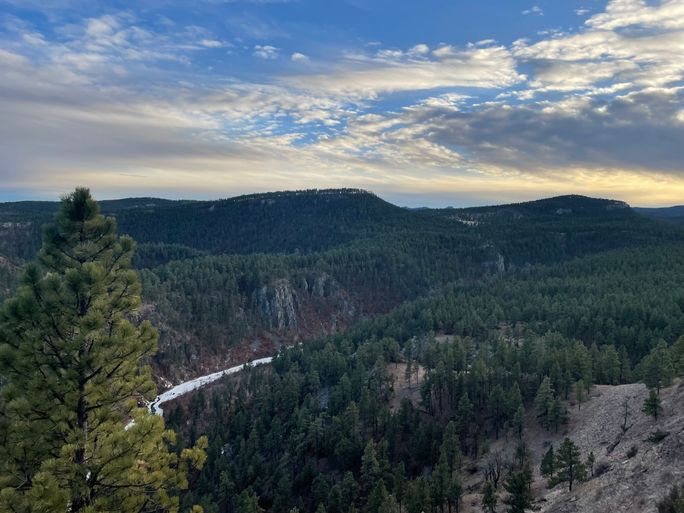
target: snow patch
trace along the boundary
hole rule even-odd
[[[152,413],[159,415],[163,415],[163,411],[161,404],[203,387],[225,376],[239,372],[250,366],[255,366],[272,362],[273,357],[264,357],[233,367],[196,378],[182,383],[159,395],[150,403],[149,408]]]

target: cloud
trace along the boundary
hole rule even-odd
[[[111,35],[115,33],[120,26],[119,22],[113,15],[106,15],[99,18],[92,18],[88,20],[85,31],[88,36],[97,39],[105,39],[111,37]]]
[[[425,44],[417,44],[412,47],[408,50],[408,54],[417,56],[424,55],[428,54],[430,50],[429,46]]]
[[[608,5],[605,12],[596,14],[586,20],[584,30],[576,33],[562,33],[537,42],[519,41],[513,46],[513,53],[519,61],[534,67],[536,79],[531,86],[542,91],[551,89],[571,91],[575,88],[600,87],[611,81],[630,83],[633,88],[654,87],[664,87],[680,82],[684,77],[684,61],[681,57],[684,46],[684,3],[680,1],[665,1],[653,5],[637,0],[612,0]]]
[[[623,95],[610,100],[593,97],[571,97],[562,102],[541,102],[530,105],[508,106],[494,105],[471,111],[463,111],[433,104],[424,104],[410,110],[410,119],[403,121],[414,126],[426,125],[426,134],[432,142],[449,147],[465,147],[477,162],[534,174],[553,169],[560,170],[571,167],[641,171],[652,169],[684,178],[681,163],[684,158],[684,125],[678,117],[684,102],[684,90],[680,88],[668,89],[652,89]]]
[[[587,21],[587,25],[595,29],[604,30],[613,30],[631,27],[652,29],[684,29],[684,3],[679,0],[662,0],[657,3],[648,3],[643,0],[613,0],[607,4],[605,12],[597,14]]]
[[[311,74],[288,77],[285,82],[294,86],[321,93],[352,97],[374,98],[383,93],[429,90],[439,88],[497,88],[509,86],[522,81],[522,76],[517,72],[515,62],[511,54],[505,47],[494,47],[458,49],[451,47],[447,50],[443,47],[432,52],[433,58],[423,58],[417,59],[410,53],[380,50],[373,56],[358,54],[350,55],[342,62],[330,71],[323,74]]]
[[[219,40],[213,39],[201,39],[199,42],[200,45],[207,48],[220,48],[228,46],[232,46],[231,45],[225,42]]]
[[[267,45],[255,45],[253,55],[260,58],[265,59],[277,59],[279,55],[279,49],[273,46]]]
[[[523,16],[524,15],[534,15],[543,16],[544,14],[543,9],[537,5],[535,5],[530,8],[522,11]]]
[[[534,78],[530,81],[530,85],[537,93],[549,91],[573,91],[593,88],[597,83],[612,79],[620,80],[620,76],[628,76],[640,68],[637,64],[629,60],[610,60],[612,61],[575,62],[541,61],[535,63]]]
[[[294,62],[298,62],[303,63],[309,62],[310,60],[308,56],[302,53],[298,52],[294,52],[291,56],[291,60]]]

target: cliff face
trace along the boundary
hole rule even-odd
[[[253,299],[265,329],[302,334],[320,334],[336,331],[340,322],[345,324],[355,318],[358,310],[349,298],[348,294],[339,283],[326,273],[316,273],[290,278],[277,279],[272,283],[261,287],[254,292]]]
[[[258,286],[240,297],[234,297],[236,305],[229,319],[225,319],[223,330],[216,330],[209,340],[189,331],[179,328],[178,323],[173,323],[152,303],[146,303],[143,309],[145,317],[151,319],[160,332],[159,352],[154,361],[155,373],[160,380],[167,379],[174,383],[229,367],[257,358],[274,354],[281,347],[295,344],[305,339],[334,333],[347,327],[361,316],[361,303],[359,299],[354,299],[344,287],[329,274],[308,272],[279,278]]]
[[[296,329],[298,324],[297,316],[298,306],[298,297],[289,280],[285,279],[279,279],[271,285],[265,285],[259,289],[254,293],[256,306],[260,315],[264,322],[265,326],[269,329],[283,330],[287,328]]]

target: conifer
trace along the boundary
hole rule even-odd
[[[72,512],[178,510],[177,491],[187,487],[186,472],[190,464],[202,466],[206,441],[203,437],[195,448],[183,450],[179,457],[172,449],[176,434],[164,427],[163,418],[150,413],[142,403],[156,394],[148,361],[157,349],[157,332],[148,321],[136,322],[134,315],[140,304],[140,282],[130,263],[136,246],[131,238],[117,236],[115,220],[99,214],[99,207],[87,189],[79,188],[62,199],[61,207],[53,223],[44,229],[43,246],[37,262],[27,267],[21,288],[0,308],[0,374],[5,382],[0,397],[4,420],[0,425],[0,511],[68,511]]]

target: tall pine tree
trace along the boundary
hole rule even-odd
[[[551,383],[549,376],[545,376],[538,390],[534,404],[537,417],[540,423],[545,429],[549,429],[553,421],[554,405],[555,393]]]
[[[586,475],[586,467],[582,461],[580,452],[576,445],[568,438],[566,437],[556,452],[555,463],[556,476],[552,478],[552,483],[568,482],[570,492],[575,482],[585,479]]]
[[[2,381],[0,435],[0,511],[67,511],[74,512],[113,511],[141,512],[162,509],[174,511],[178,506],[177,491],[187,486],[186,472],[189,462],[200,467],[206,457],[200,447],[184,450],[179,458],[171,449],[176,434],[164,428],[163,419],[140,406],[142,399],[154,397],[155,389],[146,360],[156,352],[157,332],[147,320],[136,324],[132,317],[140,302],[140,283],[130,264],[135,247],[131,237],[117,237],[115,221],[100,215],[99,208],[87,189],[79,189],[63,198],[58,216],[44,231],[43,246],[36,264],[28,266],[21,286],[14,297],[5,302],[0,311],[0,374]]]

